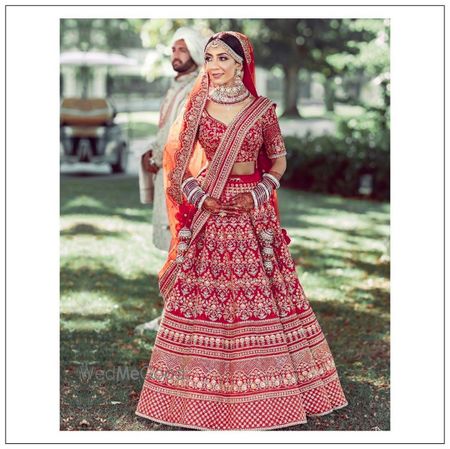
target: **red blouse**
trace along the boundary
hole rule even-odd
[[[236,162],[256,161],[258,156],[259,151],[263,146],[268,157],[272,159],[283,156],[287,154],[276,113],[274,103],[264,115],[259,118],[249,130],[237,155]],[[204,108],[200,121],[198,133],[198,139],[205,151],[208,162],[212,159],[216,150],[219,145],[221,138],[227,127],[227,125],[212,116]]]

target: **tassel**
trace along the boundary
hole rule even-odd
[[[265,269],[269,274],[273,269],[273,264],[271,260],[274,255],[273,249],[271,245],[272,245],[274,238],[274,233],[272,229],[265,229],[260,232],[260,237],[263,243],[262,254],[264,260],[263,263]]]
[[[180,264],[184,262],[185,258],[185,254],[189,246],[189,239],[190,241],[192,235],[192,231],[186,226],[185,226],[178,231],[179,242],[177,246],[177,250],[176,263]]]

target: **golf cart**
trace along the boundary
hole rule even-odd
[[[61,69],[71,78],[67,81],[68,88],[64,88],[65,84],[61,90],[60,127],[60,151],[61,163],[108,163],[111,167],[113,173],[121,173],[126,171],[129,150],[128,145],[128,137],[119,124],[114,121],[117,111],[112,102],[108,82],[110,78],[109,68],[123,66],[137,66],[137,61],[133,59],[120,54],[95,51],[68,51],[61,53],[60,58]],[[98,75],[96,79],[101,82],[91,83],[94,74]]]
[[[128,149],[127,138],[120,125],[113,121],[117,112],[109,100],[105,98],[83,98],[69,97],[61,100],[60,119],[60,163],[108,163],[111,167],[113,173],[122,173],[126,171],[128,156]]]

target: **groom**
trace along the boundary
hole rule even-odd
[[[164,148],[171,126],[181,111],[185,101],[199,73],[200,68],[203,63],[204,50],[208,37],[204,37],[196,30],[186,27],[181,27],[175,33],[171,41],[172,51],[171,62],[176,75],[172,78],[170,87],[161,105],[160,112],[158,133],[140,157],[139,176],[140,202],[144,204],[153,204],[153,242],[156,247],[165,251],[169,250],[171,235],[167,213],[166,199],[163,182],[163,173],[162,165]],[[146,330],[158,330],[161,316],[157,316],[154,320],[137,326],[135,332],[142,333]],[[154,194],[153,194],[152,183],[154,187]]]

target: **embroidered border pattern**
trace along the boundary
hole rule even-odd
[[[188,166],[194,147],[195,140],[201,116],[201,112],[207,100],[208,84],[208,74],[203,74],[201,82],[201,87],[198,93],[194,94],[190,102],[187,106],[183,119],[183,128],[180,133],[179,139],[180,145],[175,154],[175,166],[168,176],[170,183],[167,189],[168,194],[176,203],[181,204],[183,199],[181,190],[180,188],[183,176]]]

